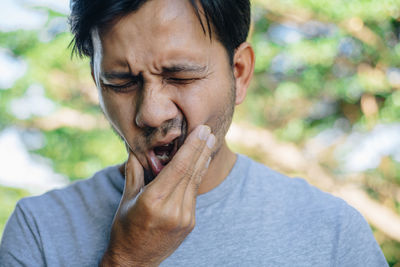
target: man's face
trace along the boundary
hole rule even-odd
[[[154,0],[147,2],[138,10],[115,22],[109,28],[100,30],[101,47],[96,47],[93,72],[99,87],[101,106],[106,116],[114,128],[123,139],[145,169],[156,176],[171,159],[182,144],[188,134],[197,126],[201,124],[209,125],[217,138],[214,154],[218,153],[221,146],[225,146],[224,138],[231,121],[235,100],[234,78],[225,49],[214,37],[212,41],[203,31],[194,10],[187,0]]]

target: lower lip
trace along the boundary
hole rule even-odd
[[[155,154],[153,150],[151,150],[149,154],[149,161],[152,171],[154,175],[155,176],[156,176],[160,173],[164,166],[162,165],[160,161]]]

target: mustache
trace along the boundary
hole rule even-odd
[[[145,139],[145,144],[150,145],[155,137],[159,135],[164,136],[171,130],[175,128],[180,129],[181,129],[182,133],[182,135],[186,134],[186,120],[183,118],[175,118],[168,121],[167,121],[160,127],[154,128],[156,127],[147,127],[147,126],[142,128],[143,136]]]
[[[114,133],[116,134],[125,145],[126,150],[129,154],[130,151],[139,153],[144,152],[144,145],[149,146],[152,144],[152,141],[157,135],[159,133],[164,136],[172,129],[176,128],[181,129],[181,135],[178,142],[181,146],[186,138],[187,132],[187,122],[185,117],[181,118],[175,118],[170,120],[166,122],[160,127],[146,127],[142,128],[142,135],[137,137],[138,140],[141,140],[136,144],[131,147],[128,142],[125,138],[115,127],[110,121],[109,124]]]

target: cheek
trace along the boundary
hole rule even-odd
[[[101,93],[101,97],[100,98],[102,102],[101,101],[101,106],[105,115],[111,122],[115,122],[116,121],[118,116],[117,116],[115,111],[116,111],[117,104],[115,100],[106,93]]]
[[[177,99],[176,104],[183,114],[183,115],[187,121],[188,125],[188,131],[190,132],[198,125],[207,123],[208,119],[207,113],[209,109],[208,102],[208,95],[206,91],[205,87],[196,86],[191,88],[181,88]]]
[[[224,111],[229,100],[231,87],[224,83],[213,81],[209,81],[209,82],[201,84],[188,90],[184,90],[179,94],[178,103],[179,107],[182,111],[187,120],[190,131],[200,124],[206,124],[215,129],[219,128],[219,117],[224,114]]]
[[[107,118],[110,122],[119,132],[125,136],[129,130],[132,126],[134,111],[133,98],[127,95],[120,95],[109,93],[103,91],[102,96],[102,108]]]

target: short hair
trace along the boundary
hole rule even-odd
[[[193,7],[199,20],[204,33],[209,35],[212,39],[212,33],[215,33],[216,39],[222,43],[226,50],[231,64],[232,64],[235,50],[240,44],[246,41],[250,25],[250,0],[188,0]],[[92,59],[93,55],[93,45],[91,37],[92,30],[96,28],[101,28],[111,23],[114,19],[119,18],[139,9],[147,0],[71,0],[71,13],[69,20],[71,31],[74,36],[70,44],[73,45],[72,53],[82,57],[87,56]],[[203,13],[206,23],[204,24],[200,13]],[[202,11],[199,10],[198,2],[202,6]]]

